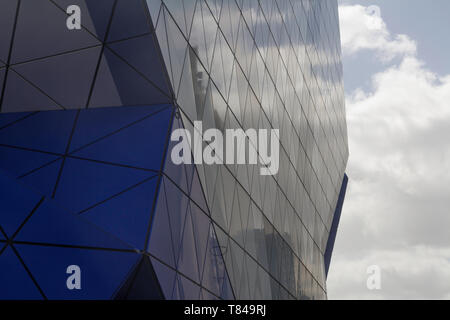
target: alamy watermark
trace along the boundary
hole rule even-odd
[[[208,129],[203,132],[203,123],[200,121],[194,121],[194,136],[186,129],[177,129],[172,132],[171,141],[178,142],[172,149],[171,154],[171,159],[173,163],[177,165],[194,163],[199,165],[204,164],[210,165],[217,164],[224,164],[231,165],[238,164],[261,165],[260,172],[261,175],[277,175],[279,168],[279,129],[273,129],[269,130],[265,129],[249,129],[245,131],[242,129],[226,129],[225,134],[221,131],[217,129]],[[205,142],[207,144],[205,148],[202,147]]]

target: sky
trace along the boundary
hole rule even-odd
[[[450,299],[450,75],[450,42],[446,41],[450,27],[450,21],[446,15],[450,10],[450,0],[371,0],[339,0],[339,7],[350,156],[347,171],[350,180],[335,246],[327,284],[328,299]],[[368,272],[373,265],[379,270],[380,288],[369,290],[366,281],[373,278]]]

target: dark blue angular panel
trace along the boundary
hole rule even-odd
[[[21,149],[0,146],[0,169],[4,170],[8,172],[15,177],[19,177],[55,160],[59,157],[45,153],[29,151]]]
[[[129,272],[140,257],[137,253],[70,248],[52,247],[29,245],[22,245],[16,244],[15,246],[30,271],[44,292],[47,298],[52,299],[108,299],[112,297],[119,286],[126,278]],[[67,268],[72,265],[76,265],[80,267],[81,271],[81,290],[69,290],[66,285],[66,281],[69,276],[66,272]]]
[[[102,59],[100,65],[96,81],[90,102],[89,107],[113,106],[134,105],[167,104],[171,102],[166,93],[160,89],[156,87],[142,76],[122,59],[106,48]],[[154,76],[161,77],[160,73]]]
[[[47,96],[40,90],[25,80],[13,71],[8,71],[7,83],[5,89],[1,111],[4,113],[7,112],[22,112],[27,111],[50,110],[62,110],[63,108],[56,102]]]
[[[114,16],[112,22],[110,31],[107,41],[114,41],[148,33],[151,31],[150,21],[145,12],[146,8],[144,6],[145,1],[140,1],[118,0],[117,3]]]
[[[11,125],[12,124],[33,114],[31,113],[10,113],[8,114],[4,114],[0,115],[0,130],[1,130],[7,126]]]
[[[20,225],[24,222],[26,218],[40,202],[42,197],[16,182],[16,180],[3,172],[0,172],[0,201],[1,205],[0,212],[0,225],[9,238],[18,230]]]
[[[66,109],[79,109],[87,106],[88,97],[101,51],[101,46],[97,47],[78,51],[30,62],[25,64],[18,65],[13,67],[14,70],[43,91]]]
[[[162,160],[167,138],[169,133],[169,127],[172,114],[172,108],[166,108],[166,109],[153,115],[101,140],[78,151],[73,154],[74,156],[125,165],[159,171],[161,167]]]
[[[143,250],[145,245],[145,240],[149,226],[156,190],[158,176],[156,176],[136,187],[129,190],[85,212],[82,216],[92,222],[136,248]]]
[[[0,131],[0,143],[19,147],[58,153],[64,153],[75,119],[76,111],[58,111],[56,112],[47,112],[37,113],[1,130]]]
[[[100,40],[103,41],[104,40],[112,11],[113,5],[115,0],[54,0],[61,8],[66,8],[71,5],[78,5],[80,9],[83,14],[81,23],[83,27],[87,28],[91,32]]]
[[[324,255],[325,273],[327,277],[328,273],[331,261],[332,254],[337,233],[338,228],[341,214],[345,198],[348,182],[348,177],[345,173],[344,176],[340,191],[333,218],[332,224],[327,242],[326,250]]]
[[[10,46],[16,13],[17,4],[18,0],[2,0],[0,3],[1,7],[0,14],[0,58],[3,62],[7,62]]]
[[[115,299],[122,300],[161,300],[164,298],[159,285],[156,275],[149,258],[147,256],[143,256],[140,262],[136,268],[131,274],[128,278],[126,282],[119,291],[115,297]]]
[[[44,201],[29,219],[14,239],[14,241],[20,241],[30,243],[40,243],[60,245],[67,245],[81,247],[92,247],[101,248],[129,250],[133,248],[121,241],[100,229],[85,219],[67,212],[52,201]]]
[[[74,31],[70,30],[66,27],[67,13],[56,6],[50,1],[46,0],[24,0],[21,1],[12,54],[12,63],[16,63],[78,49],[100,44],[98,40],[84,29]]]
[[[38,289],[35,285],[11,247],[8,247],[0,256],[0,289],[0,300],[38,300],[43,298]]]
[[[112,165],[89,161],[67,158],[61,176],[55,198],[62,205],[74,213],[79,213],[88,209],[115,196],[155,175],[154,173],[150,172]]]
[[[99,139],[111,134],[119,130],[131,125],[135,122],[150,116],[155,113],[165,108],[169,107],[169,105],[154,105],[146,107],[139,106],[135,107],[129,106],[125,108],[107,108],[89,109],[80,113],[77,123],[77,126],[72,138],[70,149],[71,153],[81,147],[94,142]],[[1,122],[2,117],[0,117]]]
[[[21,177],[19,179],[35,190],[44,195],[51,196],[53,193],[57,179],[63,161],[62,159],[58,159],[42,167],[40,167]]]
[[[131,65],[142,73],[146,78],[151,80],[154,84],[169,96],[170,92],[168,81],[165,71],[164,62],[158,51],[154,35],[152,34],[128,40],[110,44],[107,46],[127,61]]]

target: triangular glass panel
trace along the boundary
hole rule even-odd
[[[47,58],[19,65],[13,67],[15,71],[39,88],[66,109],[76,109],[85,108],[86,106],[94,75],[101,51],[100,47],[93,48]]]
[[[166,264],[174,268],[175,268],[175,257],[174,250],[172,233],[167,205],[167,199],[165,191],[165,184],[163,179],[160,187],[159,196],[156,209],[152,219],[152,223],[149,243],[148,248],[148,252]],[[171,298],[171,294],[167,296]]]
[[[66,27],[67,14],[50,1],[44,0],[37,0],[33,1],[22,1],[20,5],[11,60],[13,64],[75,50],[99,45],[100,43],[96,38],[87,31],[83,29],[74,31]]]
[[[172,109],[168,108],[140,121],[135,123],[109,136],[83,148],[73,154],[75,156],[94,160],[147,169],[158,171],[160,170],[166,144],[170,122],[172,115]]]
[[[153,34],[134,38],[129,40],[108,44],[108,47],[120,56],[148,79],[152,82],[168,96],[170,96],[170,86],[166,75],[166,71],[164,67],[164,61],[161,59],[157,44]]]
[[[169,98],[164,91],[156,87],[149,81],[143,77],[120,57],[115,54],[110,50],[106,48],[101,62],[89,105],[89,107],[105,107],[110,106],[141,105],[166,104],[171,102]]]
[[[2,171],[0,174],[0,202],[2,205],[2,213],[0,217],[0,225],[8,237],[12,237],[26,218],[40,203],[42,196],[35,193],[30,190],[13,178]]]
[[[152,214],[153,204],[156,192],[157,176],[156,176],[135,187],[83,213],[82,216],[100,227],[104,230],[113,234],[122,240],[141,250],[144,249],[146,236],[149,228],[150,219]]]
[[[11,69],[10,70],[5,78],[6,84],[1,112],[20,112],[44,110],[61,110],[63,109],[58,102],[54,101],[41,90],[31,84],[26,80]]]
[[[62,163],[62,159],[58,159],[48,163],[41,167],[39,167],[20,177],[20,180],[28,185],[41,194],[51,197],[54,191],[55,186],[61,167]]]
[[[47,112],[37,113],[0,130],[0,143],[2,144],[29,149],[55,153],[64,153],[69,139],[76,115],[76,111],[56,111],[52,112]]]
[[[162,291],[166,299],[170,299],[172,297],[172,293],[173,293],[176,274],[174,270],[159,262],[158,260],[151,258],[151,261],[156,275]]]
[[[22,149],[13,148],[2,146],[0,146],[0,169],[4,170],[16,178],[26,174],[51,162],[59,158],[58,157],[50,154],[30,151]]]
[[[6,63],[8,58],[10,46],[14,25],[15,20],[18,1],[16,0],[9,1],[5,1],[2,4],[2,9],[0,12],[0,21],[2,22],[2,26],[0,29],[0,43],[2,44],[0,47],[0,59]]]
[[[108,25],[111,18],[112,10],[115,0],[104,0],[100,1],[96,0],[55,0],[55,3],[63,9],[65,10],[71,5],[78,5],[82,13],[82,26],[86,28],[96,36],[100,41],[104,41]]]
[[[91,250],[72,248],[29,245],[16,244],[15,247],[30,271],[45,294],[48,299],[57,300],[90,300],[99,299],[103,300],[111,298],[115,292],[119,284],[123,282],[128,274],[130,269],[134,266],[140,255],[133,252],[128,252],[97,250]],[[69,266],[79,266],[81,273],[81,290],[68,290],[66,283],[70,274],[66,273]],[[41,262],[46,260],[46,264]]]
[[[38,289],[22,264],[12,249],[9,246],[0,256],[0,268],[2,271],[0,274],[0,287],[9,289],[0,291],[0,300],[39,300],[44,298],[40,293]]]
[[[128,167],[111,165],[98,162],[67,158],[64,165],[56,192],[55,197],[62,205],[74,213],[80,213],[125,191],[154,176],[154,173],[143,170],[132,169]]]
[[[14,240],[29,243],[44,243],[50,245],[103,248],[108,249],[132,250],[133,248],[129,246],[112,235],[107,233],[85,219],[69,213],[60,207],[55,202],[50,200],[42,203],[33,213],[20,230]]]
[[[128,106],[125,108],[98,108],[85,110],[79,114],[76,128],[71,139],[70,152],[73,152],[89,144],[91,144],[116,132],[132,125],[149,117],[171,106],[167,105],[153,105],[151,106]],[[0,116],[0,122],[2,117]]]
[[[150,20],[146,13],[147,9],[144,1],[140,1],[118,0],[114,12],[114,16],[111,23],[108,38],[108,42],[129,38],[147,33],[152,32]]]
[[[159,285],[156,275],[149,257],[145,256],[142,256],[141,260],[134,271],[131,274],[123,286],[119,290],[115,297],[116,300],[161,300],[164,298]]]

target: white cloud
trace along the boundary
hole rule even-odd
[[[343,5],[339,7],[339,14],[341,22],[341,41],[344,54],[354,54],[361,50],[367,49],[376,51],[379,56],[386,62],[398,56],[415,54],[417,49],[415,42],[405,35],[397,35],[393,36],[388,30],[385,23],[381,17],[379,8],[376,6],[365,7],[360,5]]]
[[[407,52],[398,65],[392,65],[372,76],[372,89],[368,92],[358,89],[347,97],[348,126],[350,150],[348,170],[350,182],[328,281],[329,299],[351,298],[424,299],[444,299],[450,297],[450,195],[449,189],[450,181],[450,104],[450,75],[442,76],[432,73],[414,52]],[[356,23],[347,19],[365,22],[366,8],[359,6],[344,6],[345,10],[340,9],[343,39],[348,39],[348,25]],[[366,287],[366,268],[374,263],[383,269],[382,291],[369,291]],[[385,23],[380,21],[382,33],[389,35]],[[384,51],[385,45],[373,49],[378,53]],[[348,12],[359,12],[360,18]]]

